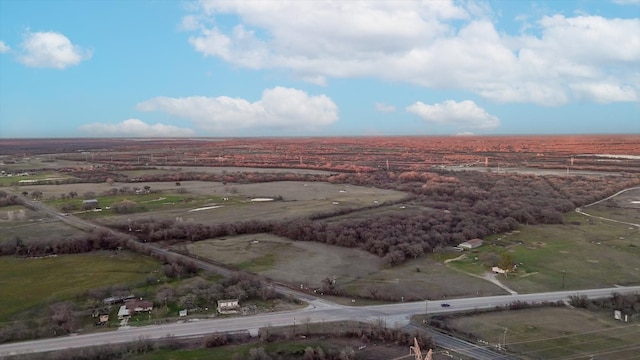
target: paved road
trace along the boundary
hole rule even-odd
[[[247,330],[256,335],[259,328],[269,326],[282,326],[300,324],[304,322],[319,323],[334,321],[352,320],[372,322],[382,320],[389,326],[407,326],[411,315],[423,313],[427,310],[432,314],[460,311],[464,310],[489,308],[499,305],[506,305],[516,300],[527,301],[560,301],[577,294],[589,297],[599,297],[608,296],[615,292],[623,294],[630,293],[640,293],[640,286],[600,289],[512,295],[446,300],[450,307],[441,307],[443,301],[416,302],[360,307],[351,307],[325,302],[319,307],[311,305],[302,310],[271,313],[244,317],[204,319],[196,321],[136,327],[109,332],[70,336],[0,345],[0,357],[23,353],[33,353],[79,347],[130,342],[143,338],[150,339],[159,339],[167,336],[184,337],[203,335],[208,333]],[[488,349],[450,337],[438,336],[434,339],[444,347],[467,354],[472,357],[483,360],[505,357]]]

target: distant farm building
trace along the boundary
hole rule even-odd
[[[86,199],[88,200],[83,200],[83,208],[87,209],[91,209],[99,207],[98,206],[98,200],[96,199]]]
[[[217,311],[221,314],[232,314],[237,313],[240,308],[238,299],[227,299],[225,300],[218,300],[217,302],[218,306],[217,307]]]
[[[457,248],[465,249],[465,250],[477,248],[483,245],[483,240],[481,239],[475,238],[477,239],[472,239],[465,242],[459,244]]]

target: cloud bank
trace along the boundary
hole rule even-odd
[[[335,103],[328,97],[324,95],[312,96],[303,91],[290,88],[276,87],[263,91],[261,99],[254,102],[240,98],[233,98],[225,96],[215,97],[206,97],[198,96],[177,98],[163,97],[157,97],[137,104],[136,109],[143,111],[160,111],[176,117],[190,119],[197,127],[210,131],[224,131],[244,129],[259,129],[314,130],[338,121],[338,109]]]
[[[94,123],[81,126],[79,130],[89,136],[102,137],[106,136],[131,137],[183,137],[192,136],[196,133],[191,129],[178,127],[169,125],[159,124],[150,125],[138,119],[128,119],[118,123]]]
[[[468,129],[489,129],[496,128],[500,123],[498,118],[488,113],[483,109],[477,106],[473,101],[467,100],[459,102],[448,100],[441,103],[430,105],[419,102],[407,107],[405,111],[418,115],[427,123],[442,125],[450,125],[457,128]]]
[[[640,19],[613,19],[589,14],[572,16],[553,15],[541,17],[516,34],[498,31],[491,11],[475,4],[449,1],[288,1],[245,1],[201,0],[192,12],[184,18],[182,28],[194,31],[189,41],[195,50],[207,56],[219,58],[236,66],[252,69],[287,69],[301,79],[323,85],[331,78],[373,77],[439,89],[453,89],[469,91],[496,102],[532,103],[549,106],[560,105],[574,101],[595,101],[601,103],[640,100]],[[240,20],[231,26],[217,24],[217,16],[234,15]]]
[[[23,64],[30,67],[49,68],[63,69],[80,63],[81,61],[90,59],[93,54],[89,51],[84,50],[80,47],[71,43],[71,42],[65,35],[55,32],[27,32],[24,37],[18,57],[18,61]]]

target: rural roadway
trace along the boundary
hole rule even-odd
[[[485,297],[401,303],[371,306],[344,306],[278,285],[273,285],[276,291],[299,298],[309,304],[305,309],[228,318],[211,318],[177,322],[168,324],[121,328],[115,331],[76,335],[5,344],[0,344],[0,359],[19,354],[33,353],[91,346],[131,342],[141,339],[160,339],[168,336],[179,337],[194,337],[216,332],[248,331],[255,336],[259,329],[268,326],[284,326],[350,320],[369,322],[384,322],[387,326],[420,329],[429,333],[440,347],[451,350],[478,360],[512,359],[512,357],[494,351],[492,345],[480,346],[418,326],[409,324],[410,316],[425,313],[433,314],[490,308],[518,301],[528,302],[559,301],[565,300],[574,295],[583,295],[590,298],[606,297],[612,294],[640,293],[640,286],[525,294],[519,294]],[[63,215],[54,209],[42,203],[21,197],[29,207],[48,214],[70,225],[84,230],[99,229],[116,232],[71,215]],[[229,275],[232,271],[197,259],[191,259],[203,269]],[[184,256],[153,245],[147,244],[157,253],[165,253],[175,256]],[[443,307],[444,302],[450,306]]]
[[[75,335],[30,341],[4,344],[0,345],[0,358],[18,354],[32,353],[90,346],[131,342],[141,339],[160,339],[168,336],[179,337],[188,337],[199,336],[215,332],[247,331],[256,336],[259,328],[270,326],[287,326],[349,320],[369,322],[382,322],[391,327],[403,327],[408,325],[410,316],[417,314],[424,314],[425,310],[432,314],[467,310],[491,308],[500,305],[506,305],[514,301],[536,302],[545,301],[559,301],[567,299],[573,295],[583,295],[587,297],[605,297],[615,293],[623,294],[640,292],[640,286],[585,290],[496,296],[486,297],[400,303],[383,305],[355,307],[339,305],[322,300],[311,300],[306,308],[299,310],[226,318],[210,318],[185,322],[127,328],[109,332]],[[505,359],[511,358],[492,351],[490,347],[484,347],[465,342],[454,338],[441,335],[433,337],[440,346],[480,360]],[[445,302],[451,306],[447,307],[440,306]]]

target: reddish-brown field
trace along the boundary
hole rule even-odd
[[[58,159],[136,166],[224,166],[320,169],[334,171],[371,171],[379,168],[395,170],[425,170],[435,166],[449,166],[453,165],[474,166],[528,167],[550,169],[597,170],[635,172],[640,171],[640,134],[628,135],[523,136],[420,137],[354,137],[308,138],[148,139],[33,139],[0,139],[0,147],[6,163],[37,155],[52,154]]]

